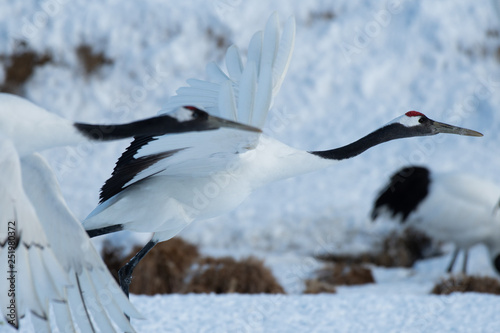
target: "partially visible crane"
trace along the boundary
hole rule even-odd
[[[460,249],[464,251],[462,273],[466,273],[468,254],[469,248],[480,243],[486,245],[493,265],[500,274],[500,187],[489,181],[472,175],[460,173],[439,173],[422,166],[408,166],[397,171],[390,179],[387,185],[383,188],[375,201],[371,215],[372,219],[383,217],[398,221],[423,232],[434,239],[454,243],[455,247],[451,261],[447,268],[447,272],[451,272]]]

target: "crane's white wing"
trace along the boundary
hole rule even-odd
[[[64,302],[65,298],[65,287],[71,284],[51,246],[46,234],[38,220],[35,210],[22,188],[21,172],[19,159],[12,143],[4,138],[0,142],[0,206],[0,272],[2,281],[0,285],[1,293],[0,302],[2,316],[12,325],[18,328],[19,320],[30,310],[34,316],[47,319],[49,301]]]
[[[45,160],[38,153],[21,158],[23,186],[29,199],[34,206],[40,222],[46,233],[48,241],[72,284],[72,288],[67,288],[67,301],[76,322],[83,332],[87,330],[82,327],[98,327],[101,331],[108,332],[118,331],[129,332],[134,331],[125,315],[132,317],[141,317],[137,310],[132,306],[107,269],[101,258],[93,246],[84,229],[68,208],[63,198],[55,176]]]
[[[203,109],[214,115],[257,127],[263,128],[268,111],[271,106],[273,97],[278,93],[289,66],[293,49],[295,36],[295,22],[293,17],[289,18],[284,25],[283,32],[279,37],[279,24],[277,15],[275,12],[268,20],[265,30],[255,33],[249,44],[246,63],[244,67],[237,47],[233,45],[228,48],[225,59],[227,73],[214,63],[208,63],[206,71],[208,77],[207,81],[194,79],[186,80],[190,87],[183,87],[177,90],[177,95],[172,97],[160,113],[167,113],[181,106],[192,105]]]
[[[234,166],[243,153],[253,150],[257,145],[261,133],[224,127],[215,130],[175,133],[158,137],[137,137],[122,155],[115,166],[112,177],[107,180],[101,190],[101,204],[131,185],[152,176],[158,175],[180,177],[201,177],[224,171],[230,171]]]
[[[11,288],[10,284],[1,283],[1,292],[2,314],[8,321],[12,315],[8,306],[11,302],[15,303],[14,318],[20,318],[30,311],[37,324],[37,331],[50,331],[49,318],[51,305],[59,331],[75,331],[76,327],[83,332],[91,331],[129,332],[134,331],[124,314],[135,317],[141,317],[118,287],[90,242],[84,230],[68,209],[62,197],[55,177],[43,158],[37,154],[26,156],[20,160],[12,143],[7,140],[2,140],[0,146],[0,214],[2,229],[0,233],[0,264],[1,274],[7,274],[5,278],[10,277],[10,257],[15,257],[15,298],[5,298]],[[8,227],[15,222],[15,233],[9,234]],[[18,322],[11,322],[15,327]]]

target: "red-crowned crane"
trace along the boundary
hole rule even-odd
[[[343,147],[324,151],[304,151],[298,150],[265,135],[259,130],[224,128],[178,133],[162,136],[146,136],[136,137],[117,162],[112,175],[102,187],[99,206],[82,222],[91,237],[125,229],[140,232],[154,232],[153,238],[119,271],[120,284],[127,294],[133,270],[138,263],[156,243],[170,239],[193,221],[206,219],[228,212],[235,208],[257,188],[274,181],[331,166],[341,160],[351,158],[380,143],[401,138],[448,133],[473,136],[483,136],[478,132],[436,122],[415,111],[410,111],[357,141]],[[184,128],[208,122],[205,117],[199,116],[204,110],[222,117],[258,128],[263,127],[274,96],[278,93],[289,65],[294,44],[295,22],[293,17],[286,21],[280,38],[277,15],[273,14],[269,20],[264,31],[255,33],[249,44],[245,67],[235,45],[228,48],[225,59],[227,74],[212,62],[207,67],[208,81],[192,79],[188,80],[189,87],[180,88],[161,113],[168,113],[181,123],[192,124]]]
[[[380,216],[395,220],[413,227],[438,240],[454,243],[455,247],[447,272],[451,272],[459,251],[464,249],[464,256],[462,271],[465,275],[469,248],[480,243],[486,245],[494,267],[500,274],[500,188],[491,182],[473,175],[461,173],[444,173],[434,172],[425,167],[417,166],[409,166],[401,169],[392,175],[387,185],[382,189],[375,202],[371,215],[373,220]]]
[[[126,316],[140,317],[110,274],[80,223],[69,210],[62,196],[55,176],[43,157],[35,152],[48,148],[93,140],[102,141],[146,135],[160,135],[179,131],[183,126],[176,119],[168,115],[164,115],[123,125],[94,125],[70,122],[35,105],[22,98],[8,94],[0,93],[0,272],[1,314],[6,322],[17,328],[22,317],[29,312],[38,332],[51,331],[50,322],[51,313],[54,313],[54,321],[61,332],[80,330],[82,332],[134,332]],[[251,127],[234,123],[201,113],[205,121],[197,128],[206,130],[223,126],[233,126],[244,129]]]

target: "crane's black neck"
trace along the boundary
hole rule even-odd
[[[313,151],[309,153],[328,159],[341,160],[351,158],[360,154],[372,147],[385,142],[400,138],[427,135],[420,131],[418,127],[407,127],[399,123],[392,123],[381,128],[352,143],[345,146],[329,150],[321,151]]]

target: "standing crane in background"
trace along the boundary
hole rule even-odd
[[[339,161],[353,157],[376,145],[396,139],[445,133],[473,136],[483,136],[478,132],[433,121],[420,112],[410,111],[355,142],[339,148],[322,151],[304,151],[298,150],[261,133],[274,96],[278,93],[291,59],[295,35],[295,22],[293,18],[287,19],[280,38],[277,14],[272,14],[264,31],[255,33],[249,44],[245,67],[236,46],[228,47],[225,59],[227,74],[212,62],[207,67],[208,81],[193,79],[188,80],[189,87],[180,88],[159,114],[169,114],[185,125],[184,129],[201,127],[211,119],[205,115],[205,111],[253,127],[249,129],[224,127],[175,133],[159,136],[137,136],[118,160],[111,176],[101,188],[100,203],[82,223],[91,237],[121,230],[154,233],[151,239],[119,272],[119,281],[126,295],[133,270],[140,260],[159,242],[170,239],[195,220],[203,220],[223,214],[234,209],[256,189],[269,183],[334,165]],[[202,197],[195,194],[210,192]]]
[[[371,215],[373,220],[383,217],[395,220],[415,228],[437,240],[454,243],[455,247],[447,272],[451,272],[460,250],[464,250],[462,273],[466,273],[468,254],[469,248],[480,243],[486,245],[494,267],[500,274],[500,188],[491,182],[473,175],[458,173],[443,173],[433,172],[426,167],[414,166],[409,166],[401,169],[392,176],[386,186],[382,189],[375,202]]]

